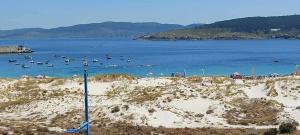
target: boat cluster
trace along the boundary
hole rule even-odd
[[[48,67],[54,67],[54,64],[50,64],[50,62],[49,60],[43,61],[34,61],[33,57],[29,55],[25,55],[24,58],[24,59],[29,61],[27,62],[31,64],[42,65],[46,65]],[[64,56],[54,55],[55,58],[62,58],[64,62],[65,65],[70,65],[71,62],[75,60],[76,59],[71,58],[67,56]],[[30,66],[29,65],[24,63],[24,62],[21,64],[15,59],[11,59],[7,61],[10,63],[14,63],[16,65],[21,65],[21,67],[24,68],[30,68]],[[131,58],[125,59],[125,58],[124,56],[119,56],[119,58],[121,61],[125,61],[126,60],[127,63],[130,63],[132,61]],[[96,58],[93,58],[92,61],[95,65],[95,63],[100,63],[100,65],[101,65],[105,64]],[[110,60],[114,58],[111,55],[107,54],[106,53],[105,58],[106,60]],[[82,61],[88,58],[85,57],[81,59],[83,60]],[[116,65],[113,65],[113,67],[116,67]]]
[[[34,61],[32,56],[28,55],[26,55],[25,54],[24,59],[29,61],[27,62],[31,64],[44,65],[44,64],[48,67],[54,67],[54,65],[49,63],[49,60],[41,62],[41,61],[34,62],[36,61]],[[22,68],[30,68],[30,67],[27,63],[27,66],[23,61],[23,64],[18,63],[18,61],[14,59],[11,59],[7,61],[10,63],[14,63],[16,65],[21,65]]]

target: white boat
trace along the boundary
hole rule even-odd
[[[32,57],[28,55],[24,56],[25,59],[32,59]]]
[[[105,66],[108,68],[114,68],[119,66],[114,64],[112,65]]]
[[[35,62],[32,60],[28,62],[33,63]]]
[[[30,68],[30,67],[23,64],[22,67],[23,68]]]
[[[44,63],[42,62],[37,62],[38,65],[42,65]]]
[[[94,64],[95,63],[99,61],[97,59],[93,59]]]
[[[47,67],[54,67],[54,65],[52,64],[48,64]]]
[[[70,62],[70,59],[65,59],[65,62],[68,63]]]

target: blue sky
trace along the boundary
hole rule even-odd
[[[10,29],[35,27],[50,28],[60,26],[67,26],[77,24],[91,23],[109,21],[145,22],[177,23],[178,24],[205,23],[209,23],[222,20],[241,17],[256,16],[264,16],[285,15],[300,14],[300,0],[0,0],[0,29]]]

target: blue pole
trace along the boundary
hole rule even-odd
[[[67,133],[78,133],[84,129],[86,130],[86,135],[90,135],[89,120],[88,103],[88,80],[87,78],[88,74],[87,70],[88,64],[86,57],[83,62],[84,68],[84,96],[85,100],[84,98],[85,104],[85,122],[81,123],[79,127],[80,128],[74,129],[74,128],[66,130]]]
[[[84,90],[85,98],[85,122],[87,123],[86,130],[86,135],[89,135],[89,119],[88,104],[88,86],[87,75],[88,77],[87,70],[87,66],[88,66],[87,64],[87,60],[85,60],[84,67],[84,86],[85,92]]]

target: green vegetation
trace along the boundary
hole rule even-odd
[[[107,82],[118,81],[122,80],[126,80],[131,81],[135,79],[134,77],[130,76],[127,74],[105,74],[101,75],[97,75],[91,79],[95,81]]]
[[[247,100],[239,98],[232,101],[232,105],[233,105],[232,109],[226,111],[225,118],[226,118],[228,123],[234,125],[247,125],[251,124],[264,125],[272,125],[276,124],[277,120],[277,115],[282,111],[282,107],[281,106],[278,102],[272,100],[264,101],[266,100],[256,99]]]
[[[120,111],[119,106],[116,106],[112,108],[111,113],[116,113]]]
[[[300,39],[300,27],[299,23],[300,19],[300,15],[294,15],[290,16],[286,16],[266,17],[253,17],[243,18],[228,20],[200,26],[195,28],[189,28],[158,33],[141,37],[141,38],[151,40],[206,40],[210,39],[219,40],[227,39],[225,40],[248,39]]]
[[[7,108],[12,108],[16,106],[21,105],[28,104],[34,101],[42,100],[46,100],[52,98],[58,98],[63,97],[66,93],[63,91],[55,91],[57,90],[49,91],[45,90],[40,88],[38,85],[39,84],[51,82],[55,82],[55,79],[46,79],[40,80],[28,79],[26,80],[21,80],[12,85],[8,86],[1,94],[1,96],[7,97],[9,100],[0,104],[0,111],[3,110],[5,110]]]
[[[275,128],[270,128],[272,129],[268,129],[268,130],[264,132],[264,135],[277,135],[278,134],[278,130]]]
[[[297,130],[297,128],[295,124],[291,123],[282,123],[279,128],[280,133],[291,133]]]
[[[147,87],[141,88],[143,87],[137,87],[133,90],[129,92],[128,96],[129,96],[127,100],[126,98],[126,102],[131,102],[139,104],[142,104],[149,101],[154,101],[156,100],[164,94],[165,89],[166,88],[162,87],[156,86],[158,87]]]

